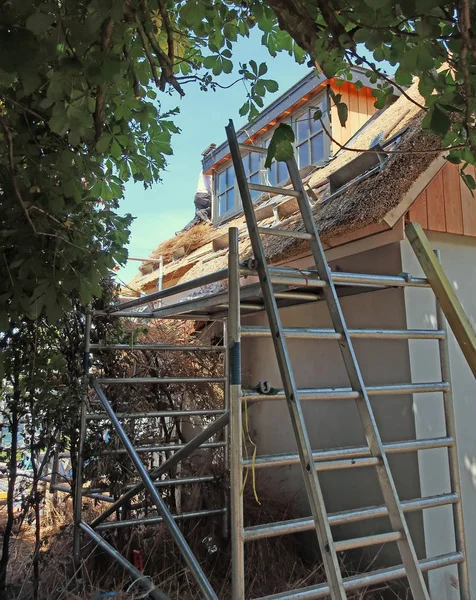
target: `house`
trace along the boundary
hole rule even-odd
[[[239,130],[239,142],[266,146],[277,123],[288,122],[295,128],[297,158],[328,259],[334,271],[395,275],[403,273],[422,274],[405,234],[405,223],[416,220],[423,226],[434,248],[440,250],[442,264],[474,325],[476,313],[476,201],[460,179],[458,166],[445,162],[439,140],[422,132],[420,98],[416,84],[397,97],[383,110],[375,111],[372,102],[372,84],[366,80],[360,89],[348,82],[343,84],[310,74],[268,107],[255,123]],[[201,224],[159,245],[150,258],[164,257],[162,286],[168,287],[226,268],[229,226],[240,228],[240,258],[252,256],[226,143],[210,149],[203,157],[204,172],[213,176],[213,225]],[[422,329],[437,327],[435,300],[430,291],[404,287],[379,289],[353,287],[340,299],[349,328]],[[476,591],[476,402],[476,382],[454,338],[450,336],[450,356],[469,566],[473,587]],[[404,384],[410,382],[441,382],[442,377],[434,340],[355,340],[355,349],[367,385]],[[384,442],[446,436],[441,392],[403,393],[397,395],[383,394],[371,399]],[[449,490],[447,448],[391,454],[391,468],[402,500],[429,496]],[[353,400],[337,403],[330,400],[303,404],[312,444],[315,449],[363,444],[364,438]],[[347,386],[347,380],[338,346],[315,340],[290,340],[288,346],[299,388]],[[338,511],[382,502],[376,479],[370,469],[349,469],[344,473],[333,471],[321,473],[327,510]],[[250,419],[259,455],[296,451],[285,404],[262,402],[251,406]],[[449,551],[454,543],[450,505],[407,515],[419,556],[433,556]],[[279,387],[280,377],[269,337],[244,339],[242,356],[244,377],[249,387],[266,380]],[[304,230],[293,196],[266,196],[255,189],[256,213],[261,226],[285,225],[287,229]],[[306,240],[268,236],[263,241],[269,262],[302,270],[313,265]],[[283,307],[280,312],[283,324],[289,327],[329,327],[329,316],[323,302]],[[298,465],[261,470],[259,475],[290,496],[296,494],[304,515],[309,513]],[[248,154],[245,165],[250,183],[290,186],[279,163],[266,170],[256,155]],[[435,600],[457,599],[453,566],[430,573],[431,597]],[[143,262],[139,274],[128,284],[140,294],[155,291],[158,279],[156,263]],[[341,126],[330,102],[327,85],[340,92],[350,108],[346,127]],[[369,524],[345,524],[344,538],[369,534]],[[242,313],[244,324],[266,325],[266,316],[261,312]],[[322,127],[310,118],[317,106],[326,114]],[[384,532],[388,524],[372,521],[372,533]]]

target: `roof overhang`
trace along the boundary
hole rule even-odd
[[[256,136],[270,125],[275,123],[278,118],[286,115],[301,99],[314,94],[321,88],[332,81],[331,80],[313,70],[300,80],[285,93],[280,96],[261,112],[254,122],[247,124],[237,131],[238,142],[243,143],[247,140]],[[218,146],[210,148],[209,152],[204,154],[202,161],[202,168],[204,173],[208,172],[219,163],[226,159],[229,154],[228,142],[224,142]],[[367,70],[352,66],[351,70],[353,77],[353,81],[360,80],[365,87],[374,88],[376,84],[371,83],[365,71]],[[394,96],[400,95],[397,89]]]

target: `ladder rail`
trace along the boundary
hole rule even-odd
[[[247,223],[254,256],[258,263],[257,268],[265,307],[267,312],[274,345],[292,424],[299,452],[305,485],[316,527],[316,532],[329,586],[334,600],[345,600],[346,596],[338,559],[325,509],[324,500],[317,472],[313,467],[312,450],[293,374],[289,367],[290,360],[267,263],[262,242],[259,235],[258,226],[234,127],[231,120],[226,129],[227,136],[235,170],[235,175],[242,201],[245,216]],[[245,596],[234,596],[233,600],[243,600]]]
[[[450,485],[451,490],[459,495],[459,502],[453,505],[453,516],[456,546],[456,550],[467,556],[464,526],[462,493],[460,480],[455,411],[451,381],[451,373],[448,338],[448,324],[442,307],[437,298],[435,298],[437,322],[437,327],[446,333],[439,341],[439,351],[441,375],[450,383],[449,388],[443,392],[443,401],[444,415],[447,435],[453,437],[454,443],[448,450]],[[459,583],[461,600],[470,600],[471,596],[468,566],[467,560],[458,564]],[[437,261],[440,262],[440,254],[438,250],[435,253]]]
[[[328,284],[322,291],[326,301],[334,328],[342,336],[339,345],[352,389],[359,393],[359,398],[355,400],[364,429],[365,435],[371,454],[379,460],[376,470],[383,497],[388,509],[390,522],[394,530],[402,532],[403,536],[397,543],[410,586],[415,600],[430,600],[427,588],[401,504],[372,408],[358,363],[351,337],[348,330],[332,277],[326,260],[324,251],[303,183],[294,157],[286,162],[293,187],[301,192],[297,200],[303,220],[305,230],[312,235],[310,247],[319,277]]]

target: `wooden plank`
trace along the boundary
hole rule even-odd
[[[427,203],[426,188],[418,197],[417,199],[411,207],[409,213],[409,220],[419,223],[423,229],[428,229]]]
[[[362,88],[359,90],[357,90],[358,103],[359,123],[359,127],[362,127],[370,117],[367,106],[367,88]]]
[[[374,104],[376,100],[376,97],[372,96],[372,91],[370,88],[366,88],[367,96],[367,112],[369,116],[372,116],[378,109],[375,108]]]
[[[347,104],[350,114],[350,104],[349,83],[345,81],[342,86],[336,86],[336,93],[342,95],[341,101]],[[345,144],[350,138],[352,136],[349,119],[348,118],[345,127],[341,127],[339,120],[337,118],[337,125],[341,131],[341,144],[345,145]]]
[[[435,255],[429,241],[420,225],[416,223],[410,223],[406,228],[406,234],[412,246],[416,256],[431,286],[458,343],[474,376],[476,377],[476,334],[452,286]]]
[[[393,227],[395,223],[403,217],[416,200],[420,194],[427,186],[433,178],[446,163],[446,160],[442,152],[430,165],[427,170],[420,174],[416,180],[412,184],[410,188],[403,197],[398,205],[387,213],[384,218],[384,221],[389,225]],[[428,206],[430,202],[430,200],[427,195]]]
[[[426,188],[428,220],[428,229],[433,231],[446,232],[445,204],[444,200],[443,181],[442,173],[440,170]]]
[[[460,185],[461,191],[462,212],[463,224],[463,231],[464,235],[472,236],[476,236],[476,196],[473,196],[462,180]],[[467,173],[475,177],[474,167],[470,166],[466,169]]]
[[[446,228],[447,233],[463,234],[463,221],[461,199],[461,178],[459,172],[458,166],[450,163],[448,163],[442,171],[445,206]]]
[[[359,112],[358,99],[358,94],[356,89],[354,85],[349,86],[349,99],[348,106],[349,110],[348,119],[350,134],[352,137],[360,128]]]

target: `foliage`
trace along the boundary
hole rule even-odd
[[[351,64],[363,68],[362,73],[376,86],[373,92],[376,108],[383,108],[397,87],[405,95],[405,89],[417,76],[419,90],[425,102],[420,106],[426,113],[422,123],[423,130],[441,137],[442,148],[448,150],[447,159],[455,163],[463,163],[463,170],[469,164],[476,165],[476,134],[474,129],[476,109],[476,41],[475,36],[476,10],[470,0],[406,0],[400,3],[388,0],[304,0],[298,3],[291,3],[284,0],[269,0],[265,2],[277,18],[281,28],[289,33],[314,61],[318,69],[328,78],[338,77],[352,81]],[[341,122],[346,122],[347,109],[339,98],[334,98]],[[475,188],[476,184],[469,174],[462,175],[469,188]],[[392,80],[384,72],[389,63],[395,70],[395,76]],[[251,5],[259,12],[262,3],[257,1]],[[357,80],[354,84],[361,86],[363,81]]]
[[[18,3],[3,2],[0,6],[0,191],[2,251],[0,258],[0,330],[5,330],[9,316],[20,323],[23,315],[33,320],[44,314],[53,323],[69,308],[71,295],[79,294],[83,305],[100,292],[99,280],[117,263],[124,263],[131,216],[119,217],[116,211],[127,181],[134,180],[148,186],[159,179],[171,150],[171,136],[179,132],[172,119],[177,111],[162,113],[155,88],[184,95],[184,85],[195,80],[204,90],[217,88],[213,77],[232,71],[231,49],[238,36],[249,34],[248,11],[225,3],[181,2],[177,3],[153,0],[74,0],[70,2],[29,0]],[[267,67],[250,62],[251,72],[242,64],[241,74],[249,83],[249,112],[254,115],[266,92],[277,90],[276,82],[263,78]]]

